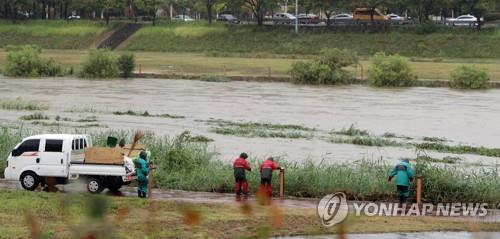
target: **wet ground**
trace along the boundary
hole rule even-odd
[[[286,156],[290,160],[300,161],[306,159],[332,161],[349,161],[363,158],[376,159],[382,157],[393,161],[401,157],[415,157],[416,151],[410,148],[380,147],[367,147],[345,144],[333,144],[320,139],[268,139],[218,135],[209,131],[211,127],[202,121],[212,118],[234,121],[239,120],[280,124],[295,124],[314,128],[322,132],[348,127],[352,124],[378,135],[388,132],[417,138],[425,136],[432,137],[445,137],[456,143],[500,148],[500,130],[498,123],[500,112],[500,90],[476,91],[458,91],[441,88],[377,89],[364,86],[324,87],[299,86],[285,83],[235,82],[217,83],[183,80],[147,79],[97,81],[70,79],[0,79],[1,99],[14,99],[20,97],[24,100],[33,100],[46,103],[51,108],[45,113],[52,117],[58,116],[78,119],[96,115],[99,124],[108,128],[95,128],[87,130],[136,129],[151,130],[158,134],[177,134],[186,130],[212,138],[221,160],[230,160],[244,150],[260,157],[272,154]],[[186,116],[180,119],[112,115],[112,111],[147,111],[152,114],[168,114]],[[30,113],[0,110],[0,124],[5,125],[19,124],[19,117]],[[468,163],[492,165],[499,163],[499,159],[470,155],[459,155]],[[437,158],[450,154],[430,153]],[[26,127],[31,123],[25,122]],[[41,129],[48,130],[49,126]]]
[[[194,192],[175,190],[168,190],[154,189],[152,194],[154,199],[159,200],[169,200],[196,203],[219,203],[239,205],[246,201],[251,204],[256,204],[256,199],[252,196],[246,199],[242,198],[237,198],[232,194],[211,193],[203,192]],[[489,239],[500,238],[500,232],[481,232],[477,233],[461,232],[422,232],[420,233],[387,233],[365,234],[348,234],[346,238],[351,239],[438,239]],[[316,212],[317,199],[289,198],[282,199],[274,198],[273,204],[285,210],[288,208],[297,208],[309,210]],[[469,218],[471,217],[461,218],[467,223],[471,223],[475,221],[500,222],[500,212],[497,210],[488,211],[488,216],[480,218]],[[71,184],[58,186],[61,193],[87,193],[83,184],[77,182]],[[112,197],[136,197],[136,187],[123,187],[118,194],[107,191],[102,192],[104,195]],[[10,182],[0,179],[0,188],[11,190],[23,190],[18,182]],[[316,239],[339,238],[337,235],[326,235],[322,236],[308,236],[286,237],[279,237],[290,239]],[[354,210],[350,204],[348,210]]]

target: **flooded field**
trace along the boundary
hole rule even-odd
[[[325,138],[329,136],[331,131],[349,127],[354,124],[357,128],[369,131],[373,135],[393,134],[418,139],[425,137],[444,137],[452,144],[461,144],[499,148],[500,129],[498,123],[500,112],[500,90],[476,91],[458,91],[442,88],[376,89],[364,86],[326,87],[300,86],[284,83],[232,82],[207,82],[182,80],[146,79],[97,81],[70,79],[4,79],[0,80],[1,100],[19,99],[40,102],[49,107],[42,112],[50,118],[35,125],[33,121],[19,120],[23,116],[30,115],[30,111],[0,110],[0,124],[4,126],[40,129],[44,131],[75,132],[86,132],[111,129],[126,130],[139,129],[151,131],[160,135],[175,135],[187,130],[196,135],[202,135],[214,140],[212,144],[220,154],[219,159],[231,160],[243,150],[259,157],[269,155],[279,155],[298,161],[306,159],[332,161],[350,161],[364,158],[377,159],[381,157],[393,161],[401,157],[415,157],[418,152],[412,147],[372,147],[328,142]],[[211,119],[217,119],[234,122],[238,121],[298,125],[314,129],[310,136],[299,138],[275,138],[245,137],[236,135],[215,133],[211,124],[206,122]],[[476,155],[443,153],[427,151],[433,157],[459,156],[463,163],[474,165],[495,165],[499,163],[498,158]],[[130,111],[157,115],[168,114],[176,117],[146,117],[139,115],[117,115],[112,113]],[[56,122],[57,119],[72,118],[71,122]],[[82,122],[90,118],[92,123],[85,126]]]

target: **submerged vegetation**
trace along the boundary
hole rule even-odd
[[[176,115],[166,114],[150,114],[148,111],[140,112],[129,110],[125,111],[116,111],[112,113],[115,115],[128,115],[133,116],[152,117],[170,118],[174,119],[185,118],[185,116]]]
[[[17,99],[0,99],[0,109],[7,110],[21,110],[30,111],[47,110],[48,106],[42,103],[35,101],[24,100],[20,98],[15,98]]]
[[[352,136],[368,136],[369,134],[367,130],[362,130],[356,127],[356,125],[352,124],[351,125],[349,128],[342,128],[341,130],[337,131],[333,131],[332,133],[341,135]]]
[[[441,143],[430,143],[421,143],[416,145],[416,149],[427,150],[434,150],[439,152],[459,154],[473,154],[491,157],[500,157],[500,148],[494,148],[478,147],[463,145],[448,145]]]
[[[314,129],[298,125],[282,124],[261,123],[251,122],[239,122],[229,121],[217,119],[213,119],[205,121],[207,124],[212,125],[211,131],[218,134],[227,135],[232,135],[246,137],[278,138],[292,138],[296,139],[301,138],[311,138],[313,135]]]
[[[34,120],[48,120],[49,118],[49,117],[41,113],[34,113],[32,114],[19,117],[21,118],[19,119],[27,121]]]
[[[380,137],[365,136],[345,137],[341,137],[331,136],[327,141],[332,143],[345,144],[351,144],[365,146],[387,147],[388,146],[395,147],[402,146],[406,146],[405,143]]]

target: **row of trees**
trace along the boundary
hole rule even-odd
[[[109,22],[110,16],[123,16],[127,17],[148,16],[154,19],[162,12],[184,14],[191,10],[201,13],[211,23],[215,12],[229,12],[241,16],[248,16],[254,19],[261,25],[266,14],[283,10],[294,11],[295,0],[2,0],[0,4],[0,17],[9,19],[32,18],[43,19],[66,18],[74,13],[86,18],[102,18]],[[425,22],[430,15],[449,17],[453,14],[470,13],[480,18],[490,12],[499,11],[500,0],[299,0],[299,11],[309,13],[320,13],[328,18],[336,12],[351,11],[358,7],[378,8],[386,12],[392,12],[407,15]]]

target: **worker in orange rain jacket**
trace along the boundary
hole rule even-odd
[[[251,169],[247,160],[248,156],[246,153],[241,153],[239,157],[235,160],[233,164],[235,181],[235,191],[237,195],[241,195],[241,191],[246,196],[248,196],[249,192],[249,188],[248,183],[246,177],[246,171],[251,171]]]
[[[261,164],[260,168],[261,176],[261,180],[260,191],[263,192],[267,192],[268,196],[272,198],[272,183],[271,185],[272,180],[272,176],[273,170],[281,170],[281,166],[280,168],[276,162],[275,162],[273,157],[269,157]]]

